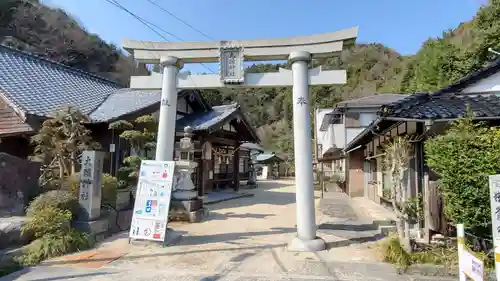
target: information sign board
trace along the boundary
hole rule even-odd
[[[130,239],[138,239],[160,241],[165,241],[165,238],[168,220],[168,214],[174,180],[174,175],[175,161],[165,161],[143,160],[141,164],[134,206],[134,211],[131,224],[129,236]]]
[[[483,262],[479,259],[466,250],[464,249],[463,249],[460,254],[461,255],[460,260],[460,266],[459,264],[460,271],[464,273],[470,280],[477,281],[483,281],[484,267]]]

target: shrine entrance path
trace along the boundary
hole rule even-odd
[[[179,223],[171,223],[170,227],[183,234],[180,243],[163,248],[157,244],[146,242],[135,242],[128,244],[127,233],[114,237],[89,254],[85,260],[76,261],[69,258],[49,261],[20,275],[16,281],[53,280],[87,280],[98,281],[121,280],[194,280],[198,281],[259,280],[400,280],[445,280],[447,279],[417,278],[397,275],[392,265],[378,263],[374,250],[358,245],[354,247],[338,242],[346,239],[345,235],[336,236],[334,231],[318,233],[331,246],[329,250],[317,253],[294,253],[286,251],[286,245],[295,234],[295,189],[293,180],[259,181],[259,188],[243,191],[255,194],[253,197],[242,198],[209,205],[210,215],[204,222],[195,224]],[[346,219],[332,217],[332,213],[319,211],[319,192],[316,199],[317,211],[317,224],[339,222]],[[351,200],[346,196],[338,196],[336,202],[345,208],[349,206],[337,200]],[[351,211],[339,212],[346,215]]]

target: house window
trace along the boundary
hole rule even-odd
[[[351,127],[352,128],[356,128],[360,127],[360,113],[354,112],[346,112],[345,115],[345,127],[347,128]]]

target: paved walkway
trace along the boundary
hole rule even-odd
[[[170,227],[184,234],[180,244],[163,248],[158,244],[146,242],[135,242],[128,244],[127,234],[115,237],[102,245],[93,254],[83,253],[70,257],[48,261],[43,265],[19,273],[16,281],[55,280],[85,280],[98,281],[121,280],[194,280],[198,281],[261,280],[378,280],[454,280],[446,279],[419,278],[397,275],[392,266],[375,262],[376,254],[363,243],[342,244],[338,241],[356,241],[356,233],[362,233],[368,237],[373,236],[372,229],[364,230],[363,221],[348,204],[348,199],[341,194],[327,194],[326,199],[321,202],[317,199],[319,207],[317,213],[317,222],[320,226],[319,235],[328,243],[330,250],[317,253],[291,253],[286,250],[286,244],[295,234],[295,197],[293,181],[271,181],[260,183],[260,188],[245,192],[254,193],[253,197],[242,198],[210,205],[210,215],[205,222],[194,224],[171,223]]]

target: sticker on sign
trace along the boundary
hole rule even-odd
[[[472,254],[466,250],[464,249],[461,254],[460,265],[460,271],[464,273],[467,277],[474,281],[483,281],[484,267],[483,262]]]

